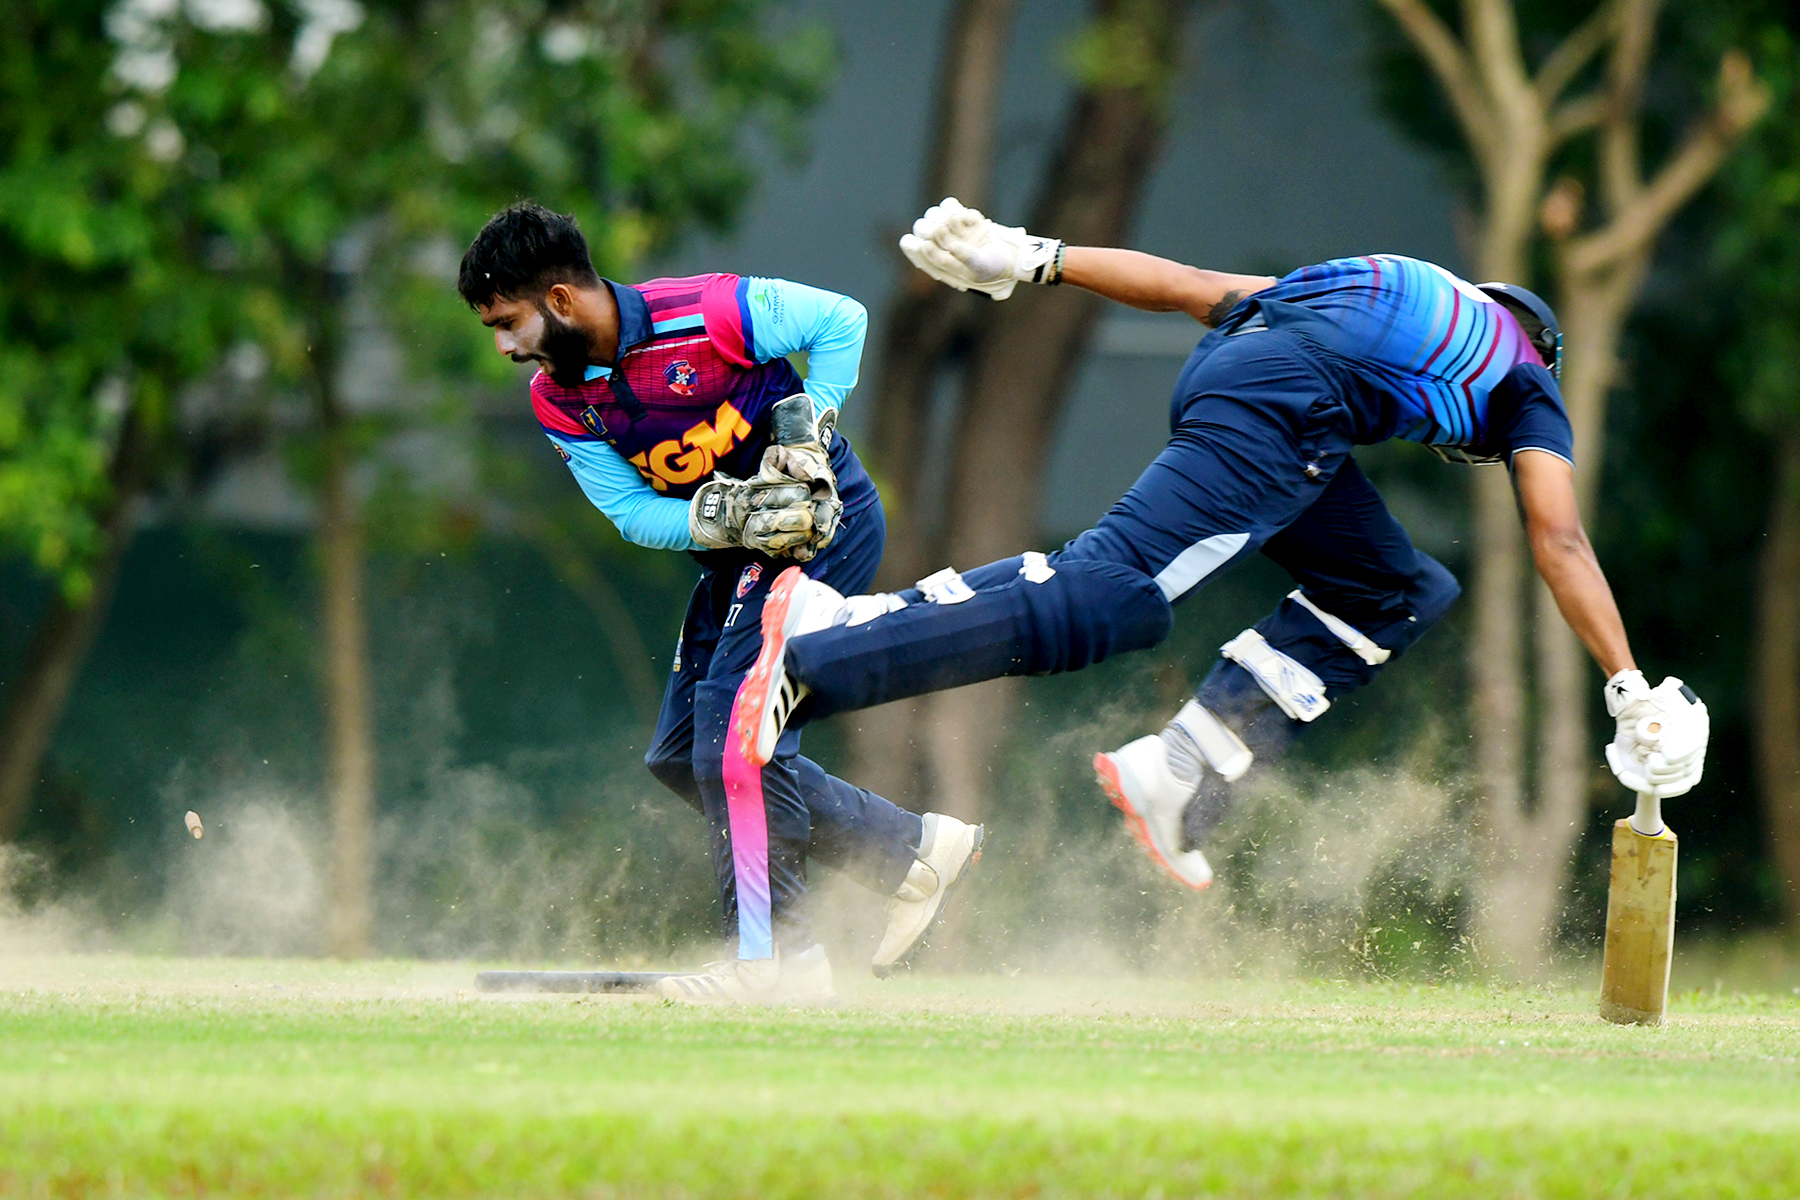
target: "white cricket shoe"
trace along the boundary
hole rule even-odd
[[[969,866],[980,859],[984,830],[983,825],[971,825],[942,814],[928,813],[923,816],[923,829],[919,853],[901,886],[887,904],[887,926],[870,968],[877,977],[886,978],[916,949],[939,914],[947,894]]]
[[[783,571],[765,599],[762,615],[763,642],[759,656],[741,686],[735,700],[731,721],[740,738],[742,753],[757,767],[769,762],[781,734],[796,705],[810,690],[789,677],[785,669],[785,651],[788,639],[844,623],[849,607],[845,597],[825,584],[807,577],[798,566]]]
[[[703,1005],[829,1005],[837,1001],[829,963],[823,945],[815,944],[804,951],[785,957],[777,947],[774,958],[755,960],[726,960],[709,964],[699,973],[670,975],[658,982],[658,993],[666,1000]]]
[[[1122,811],[1131,832],[1161,868],[1184,886],[1197,890],[1206,888],[1213,879],[1212,869],[1200,850],[1182,850],[1182,814],[1196,787],[1177,778],[1169,765],[1167,745],[1161,735],[1151,735],[1133,741],[1116,751],[1097,753],[1093,761],[1099,783],[1113,804]]]

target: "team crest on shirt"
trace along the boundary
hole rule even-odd
[[[762,573],[762,566],[758,563],[751,563],[744,568],[740,575],[735,591],[735,598],[740,600],[745,597],[758,581]]]
[[[663,371],[668,387],[678,395],[687,396],[693,395],[693,384],[697,376],[697,370],[685,359],[678,359],[668,364]]]
[[[598,411],[594,406],[590,405],[583,410],[580,415],[580,421],[595,436],[611,441],[607,429]]]

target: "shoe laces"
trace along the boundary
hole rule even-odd
[[[784,729],[793,709],[809,690],[790,676],[784,674],[779,687],[772,701],[773,714],[777,727]]]

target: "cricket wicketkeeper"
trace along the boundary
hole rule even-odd
[[[530,384],[533,410],[554,448],[595,506],[634,544],[691,553],[701,573],[687,609],[656,733],[645,758],[651,773],[708,819],[726,927],[738,937],[738,959],[663,981],[664,994],[680,1000],[814,1002],[835,996],[824,948],[813,943],[803,906],[808,857],[837,867],[889,899],[887,928],[872,965],[883,976],[917,946],[950,889],[979,850],[983,829],[936,813],[921,817],[837,778],[798,754],[798,731],[780,739],[755,767],[725,752],[732,697],[760,649],[762,607],[779,572],[790,563],[831,589],[857,593],[870,584],[882,554],[886,524],[875,488],[835,421],[856,381],[866,328],[866,310],[851,298],[781,280],[710,274],[625,285],[598,277],[575,220],[526,202],[496,213],[475,238],[461,263],[458,291],[494,332],[498,352],[541,368]],[[784,356],[808,353],[805,382]]]
[[[1155,860],[1179,882],[1200,889],[1213,877],[1200,846],[1227,808],[1234,781],[1285,750],[1295,734],[1377,673],[1438,622],[1460,591],[1448,569],[1416,549],[1355,462],[1353,448],[1397,438],[1422,443],[1449,461],[1502,464],[1511,473],[1537,570],[1606,676],[1605,700],[1618,725],[1606,759],[1626,786],[1669,798],[1700,780],[1709,725],[1705,706],[1676,678],[1652,689],[1637,669],[1614,601],[1577,514],[1572,431],[1558,387],[1562,340],[1553,311],[1529,290],[1502,283],[1475,286],[1430,263],[1387,254],[1334,260],[1277,278],[1212,272],[1127,250],[1074,247],[1004,227],[948,198],[917,221],[901,248],[919,269],[950,286],[1005,299],[1019,282],[1075,285],[1143,310],[1187,313],[1208,328],[1175,382],[1169,445],[1101,521],[1051,555],[1029,553],[962,573],[947,569],[894,596],[844,598],[825,584],[786,573],[765,605],[763,652],[740,694],[732,730],[754,762],[767,758],[800,699],[810,697],[807,719],[999,676],[1060,673],[1160,642],[1172,629],[1172,608],[1246,556],[1259,552],[1282,566],[1298,585],[1265,619],[1230,640],[1195,694],[1161,731],[1094,759],[1100,782]]]

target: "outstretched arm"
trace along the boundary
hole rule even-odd
[[[1068,246],[1053,238],[1035,236],[1020,228],[1002,226],[951,197],[929,209],[899,241],[908,260],[928,275],[959,290],[979,290],[1000,301],[1009,297],[1018,281],[1046,284],[1065,282],[1139,309],[1160,312],[1185,312],[1204,325],[1215,326],[1245,296],[1274,285],[1274,277],[1231,274],[1201,269],[1132,250]]]
[[[1706,707],[1680,679],[1669,677],[1653,690],[1636,668],[1611,590],[1599,567],[1578,517],[1571,464],[1551,451],[1520,448],[1513,457],[1514,480],[1537,570],[1552,592],[1562,614],[1609,677],[1604,690],[1608,711],[1616,723],[1614,737],[1605,750],[1608,764],[1620,781],[1634,791],[1664,799],[1685,794],[1702,779],[1710,722]]]
[[[1608,676],[1636,667],[1614,597],[1596,559],[1580,519],[1573,482],[1573,466],[1555,454],[1522,448],[1513,458],[1514,481],[1536,569],[1549,588],[1563,616]]]
[[[1202,269],[1133,250],[1069,246],[1064,251],[1061,282],[1078,286],[1120,303],[1152,312],[1184,312],[1206,326],[1215,326],[1243,297],[1274,285],[1275,277],[1232,274]]]

